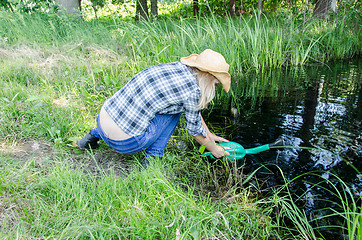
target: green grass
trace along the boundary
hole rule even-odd
[[[345,210],[330,209],[330,214],[312,218],[299,209],[291,195],[288,182],[269,197],[258,199],[245,185],[260,168],[249,176],[245,176],[238,170],[222,165],[210,165],[195,157],[182,159],[171,153],[162,161],[157,160],[146,170],[142,170],[137,160],[127,160],[132,167],[131,171],[117,171],[113,168],[107,169],[101,166],[101,162],[96,160],[94,153],[75,155],[63,150],[54,150],[56,154],[51,158],[47,155],[25,159],[21,159],[7,155],[0,157],[1,174],[0,201],[2,209],[0,235],[2,239],[27,239],[31,238],[58,239],[109,239],[113,238],[130,239],[202,239],[206,238],[243,239],[325,239],[317,236],[320,228],[331,227],[339,228],[352,239],[360,239],[361,213],[357,201],[353,200],[350,189],[339,178],[339,183],[345,186],[345,191],[336,189],[329,190],[341,200],[336,204]],[[337,226],[311,226],[314,221],[329,221],[337,216],[346,220],[345,227]],[[208,177],[214,184],[218,197],[212,197],[206,193],[211,188],[201,189],[208,186]],[[306,173],[292,180],[293,181],[311,174],[321,176],[317,173]],[[321,177],[322,181],[312,187],[323,187],[322,180],[329,181]]]
[[[113,172],[105,173],[101,170],[99,174],[85,173],[86,169],[78,162],[76,167],[64,155],[62,159],[57,158],[45,168],[40,167],[36,160],[23,161],[9,157],[1,157],[1,166],[4,171],[1,172],[1,201],[4,209],[8,209],[9,220],[14,214],[21,216],[16,221],[7,223],[5,217],[0,234],[4,238],[12,239],[16,237],[23,239],[30,237],[52,239],[109,239],[113,238],[130,239],[179,239],[218,238],[222,237],[230,239],[234,237],[264,239],[273,234],[272,225],[268,217],[257,218],[262,215],[262,210],[242,202],[212,202],[206,197],[195,197],[192,187],[187,191],[182,190],[168,179],[166,169],[170,166],[162,167],[158,161],[147,170],[134,170],[125,177],[121,177]]]
[[[121,174],[115,169],[102,166],[96,155],[109,156],[104,144],[98,152],[73,154],[74,149],[68,145],[74,138],[82,136],[94,126],[96,115],[104,101],[127,82],[136,72],[155,64],[179,60],[180,57],[211,48],[224,54],[231,67],[233,77],[253,71],[263,71],[266,76],[238,82],[234,81],[231,95],[220,93],[214,101],[219,104],[228,104],[228,100],[235,101],[241,96],[255,96],[267,88],[276,93],[284,81],[271,70],[286,65],[301,65],[307,63],[349,57],[360,53],[358,34],[347,30],[342,34],[330,25],[318,22],[310,23],[302,39],[297,24],[264,18],[260,25],[254,18],[243,18],[240,25],[238,20],[214,18],[191,20],[126,23],[115,19],[111,22],[77,21],[53,15],[0,13],[0,143],[6,151],[9,145],[25,142],[45,142],[53,148],[52,152],[38,156],[27,154],[2,153],[0,159],[0,234],[2,238],[15,239],[43,238],[48,239],[107,239],[114,238],[137,239],[202,239],[206,238],[245,239],[277,239],[292,235],[294,239],[307,239],[315,237],[315,229],[311,227],[303,214],[294,204],[289,196],[275,196],[271,199],[257,199],[242,183],[252,178],[223,164],[210,165],[197,155],[197,146],[182,128],[184,121],[169,144],[167,157],[146,171],[138,170],[140,156],[120,157],[134,168]],[[349,220],[348,232],[362,234],[357,227],[361,220],[360,215],[350,215],[346,209],[346,216]],[[275,208],[281,209],[280,214],[275,220],[270,217]],[[292,219],[294,228],[285,227],[284,218]],[[181,151],[176,147],[183,142],[188,146]],[[350,210],[358,212],[359,206]]]
[[[277,68],[283,65],[300,65],[311,62],[323,62],[351,57],[360,53],[361,49],[360,31],[346,28],[342,30],[340,24],[332,22],[310,21],[303,30],[296,22],[264,17],[260,24],[255,17],[245,17],[240,20],[228,18],[222,19],[212,17],[205,19],[172,21],[166,20],[152,22],[124,22],[117,20],[110,22],[100,22],[94,21],[88,22],[71,20],[54,15],[40,15],[36,14],[28,15],[10,14],[2,12],[0,16],[1,22],[0,26],[2,38],[7,40],[2,45],[31,45],[35,47],[57,48],[61,52],[71,51],[75,54],[86,52],[87,48],[100,46],[119,56],[124,55],[132,59],[127,60],[130,68],[136,72],[150,65],[172,61],[177,61],[182,56],[195,52],[200,52],[206,48],[211,48],[222,53],[231,64],[233,72],[239,73],[248,68],[254,69]]]

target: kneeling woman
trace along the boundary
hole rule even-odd
[[[222,55],[210,49],[207,49],[201,53],[184,57],[178,62],[162,64],[150,67],[136,74],[127,84],[104,103],[97,119],[97,127],[93,129],[82,139],[76,144],[82,149],[97,148],[100,139],[115,150],[124,154],[130,154],[145,150],[145,158],[141,164],[146,168],[150,157],[162,157],[167,143],[178,123],[181,113],[185,113],[186,127],[188,131],[200,145],[204,145],[217,159],[227,154],[222,147],[216,145],[215,141],[224,142],[229,141],[210,132],[201,115],[201,109],[205,108],[215,95],[215,84],[221,83],[227,93],[230,88],[231,78],[228,72],[229,66]]]

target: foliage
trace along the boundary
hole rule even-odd
[[[292,240],[314,235],[316,230],[296,206],[290,197],[274,195],[271,199],[255,199],[241,184],[250,180],[253,176],[244,176],[221,163],[210,165],[197,155],[185,150],[177,150],[177,144],[171,140],[168,157],[145,171],[134,169],[124,174],[99,167],[94,152],[75,155],[68,145],[74,137],[81,136],[95,125],[95,117],[104,101],[137,72],[151,65],[172,61],[209,47],[221,52],[226,56],[234,76],[247,71],[267,71],[272,68],[351,56],[359,51],[356,46],[359,40],[350,29],[343,29],[350,34],[341,34],[330,22],[309,22],[302,37],[299,23],[291,19],[286,20],[262,18],[261,23],[252,17],[237,19],[219,19],[214,16],[206,19],[174,21],[168,19],[151,23],[145,22],[123,22],[116,18],[111,21],[86,21],[71,19],[55,14],[25,14],[0,12],[0,133],[1,145],[29,140],[44,141],[56,149],[48,156],[22,156],[17,158],[6,153],[0,156],[1,173],[0,200],[7,214],[2,220],[4,224],[0,231],[1,238],[84,238],[108,239],[113,238],[184,238],[208,238],[279,239],[286,233]],[[268,77],[235,83],[232,94],[244,94],[255,95],[258,90],[277,85],[278,76],[273,77]],[[353,208],[345,208],[350,223],[349,227],[352,237],[360,220],[349,213]],[[187,134],[178,128],[177,142],[192,142]],[[281,209],[278,221],[271,219],[274,209]],[[136,166],[140,159],[137,155],[135,159],[127,159]],[[286,219],[293,220],[293,227],[287,227]],[[88,168],[87,164],[93,163],[96,167]],[[223,95],[223,99],[230,100],[230,96]],[[333,54],[342,48],[341,54]],[[11,219],[17,219],[11,226]],[[217,198],[209,193],[217,193]]]
[[[220,16],[225,16],[229,15],[229,1],[212,0],[210,1],[201,0],[199,3],[199,12],[201,17],[205,17],[213,15]],[[264,1],[264,6],[263,11],[269,13],[279,11],[286,11],[293,7],[299,11],[301,11],[300,9],[301,1],[290,1],[272,0]],[[188,18],[193,16],[193,6],[192,1],[180,1],[180,3],[175,5],[175,8],[171,9],[169,16],[172,17],[179,17]],[[253,14],[256,8],[257,10],[258,0],[245,0],[247,1],[235,0],[235,10],[237,17],[241,14]]]
[[[24,12],[25,13],[30,13],[36,11],[44,11],[46,12],[50,10],[54,10],[56,7],[54,3],[55,2],[44,0],[25,0],[21,1],[7,0],[0,0],[0,7],[2,7],[7,10]]]
[[[134,17],[135,12],[136,0],[110,0],[106,1],[100,0],[82,0],[82,10],[86,18],[90,15],[94,15],[87,9],[90,3],[95,11],[101,10],[106,16],[117,14],[126,19]],[[56,10],[57,8],[54,0],[50,1],[46,0],[26,0],[22,1],[6,0],[0,0],[0,6],[8,10],[26,12],[40,11],[47,12]],[[189,18],[193,17],[193,2],[190,0],[183,1],[177,0],[170,0],[166,1],[158,1],[160,17],[162,18],[166,17],[177,18]],[[302,16],[305,9],[305,1],[299,0],[288,1],[276,0],[265,0],[263,3],[263,13],[268,14],[286,14],[291,12],[295,16]],[[229,16],[229,1],[211,0],[212,1],[199,0],[199,17],[208,17],[213,15],[218,16]],[[254,12],[257,8],[258,0],[235,0],[235,7],[236,15],[239,16],[242,14],[254,14]],[[354,8],[356,15],[360,14],[361,4],[355,0],[350,0],[339,3],[339,12],[344,12],[343,9],[347,8],[353,10]],[[316,1],[307,1],[308,12],[310,13]]]

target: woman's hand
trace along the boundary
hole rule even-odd
[[[206,148],[208,149],[215,158],[221,158],[225,156],[230,155],[230,153],[224,150],[228,149],[232,149],[228,147],[226,148],[222,148],[224,147],[219,146],[214,143],[213,145],[215,146],[211,146],[210,145],[209,150],[207,146]],[[211,143],[209,144],[211,145]]]
[[[207,148],[215,158],[221,158],[226,155],[230,155],[230,153],[226,151],[224,151],[232,148],[230,147],[222,147],[218,145],[216,145],[216,142],[228,142],[230,141],[226,139],[218,136],[208,131],[207,133],[207,137],[210,141],[210,146],[206,146],[206,150]]]
[[[203,146],[216,158],[220,158],[227,155],[229,155],[231,154],[224,150],[231,149],[231,147],[225,147],[225,148],[218,145],[216,145],[215,141],[212,141],[208,135],[206,139],[203,135],[196,135],[194,137],[199,144]],[[215,135],[211,137],[214,138],[212,139],[219,141],[229,141],[227,140],[222,138]]]
[[[214,134],[209,131],[207,131],[207,137],[211,140],[209,141],[216,142],[228,142],[230,141],[226,139],[218,136]]]

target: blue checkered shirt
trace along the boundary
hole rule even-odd
[[[150,67],[138,73],[121,89],[105,102],[104,108],[117,125],[127,134],[131,136],[136,136],[144,133],[156,114],[176,114],[184,112],[186,121],[186,127],[189,133],[194,136],[198,135],[202,135],[206,137],[206,131],[201,122],[200,110],[196,108],[199,100],[201,91],[197,83],[196,78],[188,67],[180,62],[174,62]]]

